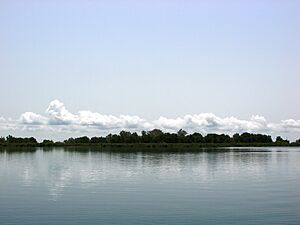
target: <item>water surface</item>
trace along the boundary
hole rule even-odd
[[[95,151],[95,149],[81,149],[85,151],[71,151],[61,148],[56,148],[49,150],[39,148],[29,152],[13,151],[0,151],[0,224],[105,224],[300,224],[300,148],[235,148],[223,150],[202,150],[190,152],[182,151],[131,151],[124,150],[104,151]]]

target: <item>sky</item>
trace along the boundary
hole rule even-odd
[[[155,128],[175,132],[181,127],[190,132],[208,133],[212,132],[232,134],[236,132],[256,132],[282,136],[293,140],[300,138],[300,0],[266,0],[238,1],[234,0],[188,1],[179,0],[125,1],[68,0],[64,1],[0,0],[0,136],[14,135],[19,136],[34,136],[41,140],[45,138],[60,140],[70,136],[86,135],[90,136],[117,133],[123,129],[135,131],[147,130]]]

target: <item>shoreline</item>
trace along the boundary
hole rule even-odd
[[[20,148],[43,147],[51,147],[49,148],[56,147],[85,147],[108,148],[143,148],[152,149],[159,148],[163,149],[168,148],[174,149],[183,148],[183,149],[190,148],[216,148],[245,147],[300,147],[300,144],[290,143],[291,144],[284,143],[278,144],[280,143],[250,143],[252,144],[246,143],[206,143],[113,143],[91,144],[92,143],[86,144],[73,144],[55,143],[50,145],[38,144],[29,144],[22,143],[18,144],[8,144],[0,145],[0,148]]]

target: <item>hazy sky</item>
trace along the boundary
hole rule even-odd
[[[229,132],[250,130],[254,132],[269,131],[293,138],[300,135],[300,1],[294,0],[187,1],[170,0],[166,1],[75,1],[50,1],[0,0],[0,95],[1,99],[0,118],[0,135],[29,135],[58,138],[62,136],[70,136],[74,132],[80,130],[80,134],[94,135],[100,133],[106,133],[123,128],[142,129],[156,126],[167,129],[177,129],[180,125],[191,131],[224,131]],[[83,119],[87,117],[77,113],[82,110],[90,112],[88,122]],[[239,127],[231,118],[250,124]],[[251,123],[259,119],[263,127],[253,127]],[[213,115],[216,124],[210,125],[207,121]],[[166,118],[167,124],[157,122],[160,117]],[[138,121],[132,122],[136,115],[142,120],[143,125]],[[119,115],[130,115],[129,122]],[[101,117],[109,114],[116,118]],[[119,121],[118,125],[113,124],[112,120]],[[33,112],[24,117],[25,112]],[[192,115],[189,120],[185,115]]]

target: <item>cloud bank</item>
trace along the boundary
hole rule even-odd
[[[182,128],[190,132],[211,133],[209,132],[221,133],[252,132],[269,133],[273,134],[280,133],[300,132],[300,120],[288,119],[275,123],[267,121],[263,116],[255,115],[248,120],[239,119],[235,117],[219,117],[212,113],[202,113],[173,118],[168,118],[162,116],[155,120],[149,121],[138,116],[134,115],[121,115],[117,116],[111,115],[105,115],[97,112],[93,112],[86,110],[80,111],[76,114],[70,113],[63,103],[58,100],[51,101],[43,116],[33,112],[26,112],[20,115],[19,119],[6,119],[0,116],[0,130],[5,131],[20,131],[29,130],[53,132],[95,132],[99,131],[116,132],[123,129],[135,131],[150,130],[156,128],[166,131],[175,132]]]

